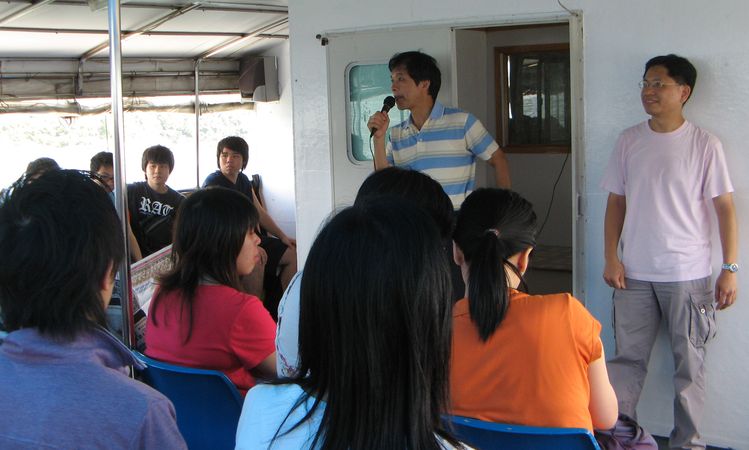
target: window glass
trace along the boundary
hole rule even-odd
[[[256,126],[255,112],[246,107],[202,114],[200,120],[200,134],[201,138],[200,161],[196,161],[195,114],[190,112],[193,96],[124,99],[125,107],[149,105],[162,108],[154,111],[124,112],[125,147],[122,153],[127,183],[145,180],[141,164],[142,154],[147,147],[160,144],[172,149],[175,157],[175,165],[167,184],[174,189],[194,189],[210,173],[216,170],[216,143],[229,133],[241,136],[250,136],[252,127]],[[65,116],[41,109],[41,103],[58,106],[68,103],[49,100],[33,102],[42,112],[34,113],[0,114],[0,146],[3,163],[0,167],[0,189],[9,185],[21,175],[30,161],[42,157],[54,158],[62,168],[89,169],[91,156],[100,151],[113,151],[113,126],[111,114],[103,107],[101,113],[72,114]],[[209,104],[239,102],[239,94],[218,96],[203,95],[200,102]],[[94,109],[110,103],[110,99],[79,99],[80,108]],[[179,106],[190,105],[184,112],[177,112]]]
[[[370,131],[367,127],[367,122],[370,116],[382,108],[384,98],[392,94],[391,90],[390,73],[386,63],[380,64],[364,64],[351,66],[347,74],[347,81],[349,97],[347,108],[347,125],[349,132],[349,147],[352,159],[356,161],[371,161],[373,157],[373,145],[370,139]],[[400,111],[394,106],[389,113],[391,128],[407,118],[407,111]]]
[[[502,131],[502,145],[512,151],[568,152],[571,140],[571,128],[569,52],[567,48],[540,49],[530,49],[526,47],[519,51],[513,48],[500,49],[496,54],[500,61],[498,65],[501,69],[497,75],[501,85],[498,109],[498,129]]]

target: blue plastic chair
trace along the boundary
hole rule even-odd
[[[235,386],[222,372],[184,367],[155,360],[138,352],[133,352],[136,357],[148,367],[141,374],[143,381],[170,399],[175,407],[178,427],[190,450],[211,449],[209,450],[234,449],[237,426],[242,407],[243,400]]]
[[[507,449],[518,450],[600,450],[598,445],[593,435],[589,430],[580,428],[558,428],[536,427],[487,422],[475,419],[458,416],[444,416],[445,423],[451,424],[456,437],[461,441],[479,450]]]

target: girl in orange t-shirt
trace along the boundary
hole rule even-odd
[[[451,365],[451,390],[452,414],[490,421],[534,426],[611,429],[617,418],[617,400],[609,381],[600,336],[601,326],[577,299],[568,294],[532,296],[519,291],[526,289],[522,276],[527,268],[537,231],[536,216],[530,203],[514,192],[502,189],[478,189],[466,198],[459,213],[454,234],[454,258],[461,268],[467,288],[467,296],[456,304],[453,311],[453,339]]]

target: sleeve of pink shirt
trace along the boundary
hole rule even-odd
[[[711,136],[708,141],[707,148],[705,152],[705,169],[703,189],[703,197],[711,199],[734,190],[731,182],[726,160],[722,145],[720,141],[717,137]]]
[[[268,312],[257,297],[247,296],[251,299],[246,302],[235,319],[230,334],[230,347],[237,357],[248,370],[252,369],[275,351],[275,341],[276,325]]]

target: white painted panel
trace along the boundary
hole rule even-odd
[[[655,55],[676,51],[695,61],[699,72],[698,86],[686,109],[687,117],[717,134],[723,142],[735,186],[740,230],[740,256],[749,253],[749,177],[742,176],[749,163],[749,152],[745,151],[749,96],[746,75],[749,71],[749,29],[746,25],[746,1],[732,0],[711,3],[700,0],[680,0],[609,2],[594,0],[526,0],[520,3],[503,0],[477,0],[469,4],[450,0],[383,0],[372,3],[327,0],[309,1],[293,0],[289,2],[297,184],[300,254],[305,254],[320,223],[332,208],[330,152],[330,118],[327,113],[329,88],[325,52],[314,35],[335,30],[365,30],[439,24],[472,28],[489,23],[529,23],[545,18],[557,22],[569,16],[562,6],[583,12],[584,45],[576,57],[585,80],[577,93],[584,103],[584,122],[580,139],[586,149],[583,160],[576,162],[573,178],[581,185],[582,202],[587,212],[580,229],[585,238],[581,261],[586,277],[582,287],[586,302],[602,323],[608,352],[612,348],[610,318],[611,290],[601,281],[604,196],[597,186],[619,131],[645,118],[636,89],[646,60]],[[749,373],[749,299],[749,269],[739,273],[739,302],[719,315],[719,335],[710,347],[708,358],[708,394],[703,433],[710,444],[749,449],[749,384],[743,382],[744,374]],[[672,391],[670,376],[659,375],[670,357],[655,354],[651,363],[657,388],[667,393]],[[640,403],[643,411],[659,411],[671,407],[659,397],[645,395]],[[657,427],[653,418],[643,416],[645,426]],[[713,257],[718,258],[721,251],[716,246]]]
[[[460,29],[454,31],[455,67],[455,80],[456,106],[472,113],[488,128],[488,110],[493,101],[490,92],[485,89],[488,83],[487,79],[492,79],[493,68],[491,59],[487,58],[487,33],[483,31],[467,30]],[[482,160],[477,160],[475,179],[477,187],[496,186],[493,168]],[[495,139],[497,134],[490,132]]]
[[[257,123],[256,132],[249,136],[245,136],[250,146],[250,155],[248,167],[252,167],[252,173],[260,173],[263,184],[263,194],[266,204],[266,208],[280,228],[290,237],[296,237],[294,163],[292,121],[292,103],[289,60],[289,43],[285,42],[269,50],[265,55],[276,57],[278,62],[278,85],[280,101],[255,103],[255,111]],[[206,149],[207,153],[214,149]]]
[[[348,68],[353,64],[387,63],[395,53],[413,50],[420,50],[434,57],[437,61],[442,73],[442,83],[438,100],[449,105],[451,96],[450,67],[450,30],[446,27],[439,27],[416,30],[390,30],[361,33],[342,33],[328,36],[328,60],[330,95],[331,139],[331,156],[333,171],[333,184],[334,206],[338,207],[352,204],[358,189],[363,181],[373,170],[372,162],[356,162],[350,157],[348,145],[348,130],[346,122],[347,84],[345,77]]]

